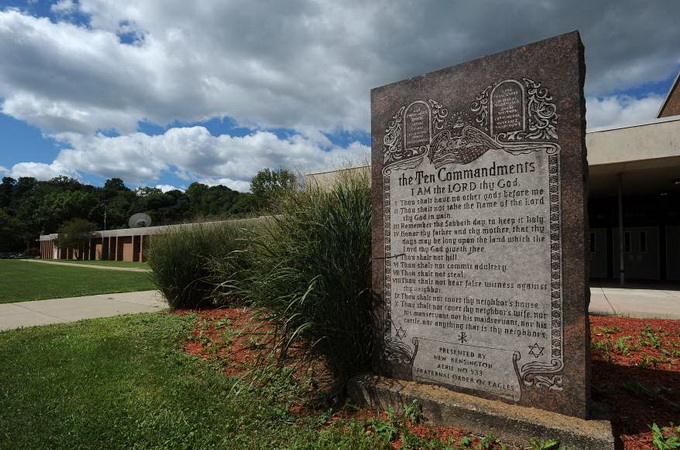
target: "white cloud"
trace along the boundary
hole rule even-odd
[[[60,162],[56,161],[50,164],[30,162],[19,163],[14,165],[9,172],[9,176],[17,179],[21,177],[33,177],[39,180],[47,180],[62,175],[74,178],[79,178],[77,172],[71,168],[63,165]]]
[[[226,178],[209,178],[199,180],[199,182],[210,186],[219,185],[223,185],[233,190],[241,192],[248,192],[250,189],[250,182],[243,180],[234,180]]]
[[[17,93],[6,100],[2,105],[2,112],[15,118],[24,120],[40,128],[48,130],[67,130],[84,134],[94,133],[97,129],[116,130],[124,132],[133,132],[137,127],[137,121],[128,112],[75,104],[66,101],[56,102],[27,93]]]
[[[151,2],[135,8],[127,2],[100,3],[80,2],[81,11],[93,13],[91,28],[29,16],[15,10],[0,11],[0,57],[6,63],[0,71],[0,95],[5,98],[2,112],[53,132],[73,131],[85,133],[114,128],[123,133],[134,131],[139,120],[149,120],[163,125],[176,121],[198,121],[213,117],[230,116],[249,126],[324,129],[366,129],[368,125],[367,72],[351,66],[314,44],[310,29],[285,5],[278,6],[281,12],[274,21],[273,10],[251,18],[246,7],[242,12],[216,2],[212,8],[188,8],[177,2]],[[121,43],[121,35],[132,31],[142,38],[135,46]],[[275,30],[272,36],[267,36],[267,28]],[[280,23],[287,23],[290,28],[281,29]]]
[[[162,135],[152,136],[141,133],[112,137],[101,134],[89,137],[73,133],[59,134],[60,141],[70,147],[61,151],[57,158],[52,164],[24,163],[15,165],[11,172],[29,171],[41,179],[50,178],[55,171],[84,172],[95,174],[107,178],[120,177],[133,184],[142,184],[157,180],[166,172],[174,172],[183,179],[199,179],[209,184],[223,184],[240,191],[248,191],[251,178],[264,167],[276,168],[283,167],[304,171],[325,169],[332,166],[341,167],[347,164],[363,164],[367,162],[370,151],[368,147],[355,142],[344,148],[334,146],[317,136],[307,137],[297,134],[287,138],[280,138],[271,132],[261,131],[242,137],[233,137],[228,135],[212,136],[204,126],[172,128]]]
[[[3,166],[0,166],[0,175],[2,175],[4,176],[9,174],[10,170],[7,168]]]
[[[55,4],[51,5],[50,10],[55,13],[60,14],[70,13],[76,10],[77,6],[72,0],[58,0]]]
[[[155,188],[160,190],[164,193],[174,190],[177,190],[184,191],[184,189],[176,187],[172,185],[163,184],[159,184],[155,186]]]
[[[66,16],[55,22],[10,10],[0,11],[0,96],[5,97],[3,112],[50,131],[92,133],[97,129],[116,129],[122,133],[133,132],[139,120],[148,120],[164,125],[177,120],[188,122],[227,116],[251,127],[284,127],[299,130],[369,130],[369,91],[373,87],[578,28],[586,45],[589,95],[601,96],[646,82],[668,79],[680,63],[680,29],[674,21],[680,14],[680,2],[664,1],[662,7],[641,7],[634,0],[621,0],[613,8],[608,2],[574,1],[517,2],[512,6],[500,1],[457,3],[443,1],[409,2],[402,1],[342,2],[328,0],[260,1],[202,1],[200,6],[187,7],[185,0],[79,0],[61,0],[53,5],[54,11],[77,11],[91,20],[88,27],[71,24]],[[131,46],[123,36],[135,35]]]
[[[664,99],[663,97],[656,95],[652,95],[639,99],[629,96],[619,95],[605,97],[599,98],[591,97],[587,99],[587,125],[589,129],[601,127],[627,125],[649,121],[655,118]]]

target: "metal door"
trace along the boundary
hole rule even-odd
[[[590,278],[606,278],[608,265],[607,260],[607,228],[590,228],[588,243],[590,259]]]
[[[670,280],[680,280],[680,226],[666,226],[666,257],[667,279]]]
[[[630,228],[624,228],[624,260],[625,276],[626,280],[644,279],[647,280],[660,280],[659,227],[632,227]],[[619,231],[617,227],[613,231],[613,255],[612,266],[615,279],[619,273]]]

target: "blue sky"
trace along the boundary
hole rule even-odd
[[[672,0],[642,4],[637,1],[515,1],[458,2],[449,0],[344,2],[326,0],[252,1],[205,0],[199,3],[176,0],[39,0],[3,2],[0,8],[0,176],[48,178],[65,174],[96,185],[115,175],[132,187],[143,185],[184,188],[194,180],[247,191],[250,178],[263,167],[288,167],[305,173],[367,162],[370,151],[370,88],[382,85],[576,29],[580,30],[586,49],[587,76],[586,91],[589,127],[619,126],[653,119],[680,67],[679,2]]]

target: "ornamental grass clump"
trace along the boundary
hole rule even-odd
[[[291,348],[304,341],[324,356],[340,388],[349,377],[368,368],[371,343],[371,195],[367,176],[354,176],[344,178],[328,191],[314,188],[293,192],[280,199],[278,207],[279,214],[272,219],[254,246],[250,277],[243,280],[243,295],[252,300],[277,327],[277,348],[284,359]]]
[[[229,270],[232,275],[242,273],[246,262],[244,250],[247,245],[248,240],[244,238],[251,220],[224,222],[184,225],[164,234],[153,236],[151,243],[149,262],[155,284],[165,297],[172,308],[195,308],[215,305],[218,301],[213,293],[218,282],[215,272],[214,261],[219,260],[225,271]],[[223,300],[227,297],[219,297]]]

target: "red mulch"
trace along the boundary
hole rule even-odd
[[[652,433],[649,427],[655,422],[660,428],[680,424],[680,320],[640,319],[606,316],[591,316],[592,364],[592,399],[608,407],[612,416],[615,433],[619,435],[626,450],[634,450],[655,448],[652,444]]]
[[[238,377],[247,376],[253,369],[271,363],[279,363],[279,353],[273,347],[274,327],[257,317],[256,312],[246,307],[196,310],[175,310],[171,313],[183,316],[192,314],[196,316],[194,327],[183,347],[187,353],[206,359],[214,358],[225,365],[224,374],[230,377]],[[298,380],[309,374],[310,366],[300,363],[300,358],[309,355],[301,345],[288,350],[288,360],[287,367],[294,369],[293,374]],[[317,381],[329,382],[329,375],[326,369],[317,364],[312,364],[312,369]]]
[[[242,307],[199,310],[176,310],[172,313],[183,316],[192,314],[196,316],[195,325],[184,346],[186,352],[204,359],[217,358],[226,365],[224,371],[225,375],[232,377],[239,377],[245,374],[254,367],[256,363],[262,362],[270,356],[264,349],[271,349],[271,340],[272,328],[254,317],[252,310]]]
[[[680,425],[680,320],[642,319],[615,317],[591,316],[592,364],[592,400],[606,407],[611,416],[615,433],[621,438],[624,450],[653,449],[651,424],[667,427]],[[173,312],[179,315],[196,314],[195,326],[184,345],[185,352],[207,359],[214,358],[225,365],[224,372],[229,377],[247,376],[250,370],[272,361],[276,354],[272,349],[273,327],[253,317],[253,311],[246,307],[194,311],[182,310]],[[448,437],[456,444],[463,436],[471,439],[473,448],[481,442],[481,438],[459,429],[432,426],[428,424],[409,424],[410,431],[418,437],[430,439],[438,438],[444,443]],[[318,392],[332,383],[329,373],[318,360],[313,369],[313,383]],[[386,414],[377,415],[369,411],[348,412],[343,410],[329,419],[333,422],[351,417],[358,417],[367,423],[376,418],[387,420]],[[300,404],[291,406],[291,412],[298,416],[315,413],[313,408]],[[299,365],[296,378],[309,374],[304,365]],[[402,442],[399,436],[392,444],[395,449],[401,448]],[[487,448],[501,448],[500,444],[494,444]]]

